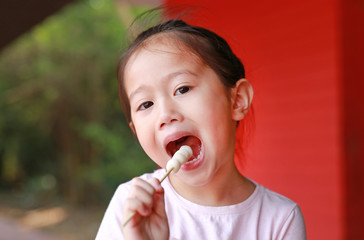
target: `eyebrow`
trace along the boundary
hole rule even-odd
[[[141,92],[147,89],[147,86],[144,85],[139,87],[133,91],[132,92],[129,97],[129,101],[133,99],[132,98],[140,92]]]
[[[184,71],[179,71],[171,73],[167,75],[163,78],[163,81],[166,81],[171,80],[176,77],[180,75],[187,74],[194,75],[192,76],[197,76],[197,74],[188,70],[182,70]],[[129,101],[136,95],[140,92],[147,90],[147,85],[143,85],[131,92],[131,94],[129,96]]]

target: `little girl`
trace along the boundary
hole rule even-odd
[[[123,108],[129,124],[147,155],[163,169],[180,146],[187,145],[192,148],[193,155],[180,169],[176,174],[171,174],[161,184],[158,179],[165,173],[164,169],[143,175],[119,186],[106,212],[96,238],[98,240],[127,239],[220,239],[306,239],[305,223],[298,205],[285,197],[269,190],[240,174],[234,163],[236,129],[240,121],[244,119],[250,108],[253,95],[252,85],[245,79],[244,67],[223,38],[206,29],[189,25],[181,20],[168,20],[141,33],[122,56],[118,69],[119,92]],[[133,214],[132,220],[123,226],[123,222]]]

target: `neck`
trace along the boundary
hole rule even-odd
[[[239,203],[245,200],[254,192],[255,186],[254,184],[239,173],[234,163],[231,168],[226,169],[220,169],[215,175],[213,179],[206,184],[201,186],[193,186],[185,184],[182,182],[173,178],[169,178],[172,185],[177,192],[182,196],[188,200],[197,204],[208,206],[223,206],[235,204]]]

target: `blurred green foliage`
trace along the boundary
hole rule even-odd
[[[0,167],[1,189],[40,194],[49,191],[75,203],[93,203],[108,202],[118,184],[142,173],[156,168],[155,164],[145,155],[125,122],[119,103],[115,70],[126,28],[119,15],[118,7],[113,0],[89,0],[76,2],[50,17],[20,38],[1,52],[0,59]],[[123,6],[122,12],[128,11],[134,17],[147,7]]]

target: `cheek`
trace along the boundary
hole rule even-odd
[[[147,122],[143,123],[144,122],[138,122],[136,121],[134,125],[135,127],[135,132],[139,141],[140,142],[142,146],[146,144],[149,140],[147,140],[151,137],[149,137],[150,133],[149,134],[150,128],[149,126],[148,128],[148,124]]]
[[[152,121],[141,121],[135,120],[135,125],[136,135],[140,144],[144,151],[149,157],[150,158],[159,165],[161,165],[161,163],[157,161],[156,160],[159,155],[157,151],[155,139],[153,129],[154,129],[152,125],[151,124]]]
[[[203,120],[204,118],[206,122],[208,123],[206,124],[212,124],[217,127],[231,121],[232,120],[231,115],[231,109],[229,100],[223,93],[219,93],[213,97],[210,97],[203,100],[201,106],[199,106],[199,113]]]
[[[213,104],[205,107],[205,108],[200,110],[199,118],[203,121],[202,124],[209,127],[209,132],[211,140],[214,144],[218,144],[219,147],[224,145],[218,143],[225,142],[230,142],[229,138],[231,138],[231,136],[234,132],[235,123],[231,116],[231,111],[229,102],[227,98],[222,97],[220,98],[215,98],[215,100],[212,100]]]
[[[143,142],[146,138],[147,136],[148,126],[147,128],[148,123],[147,122],[139,121],[141,120],[137,118],[132,115],[131,119],[132,119],[133,124],[134,128],[134,132],[138,139],[138,140],[142,146],[144,145]]]

